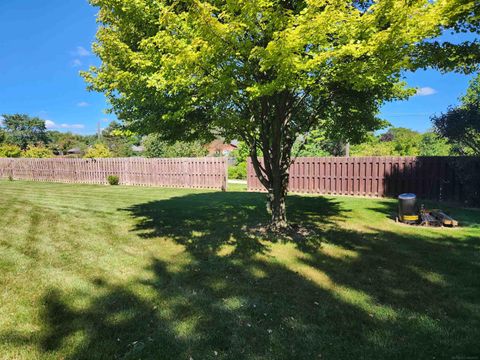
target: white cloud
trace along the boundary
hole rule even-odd
[[[81,101],[83,102],[80,102],[76,105],[79,107],[88,107],[90,104],[87,102]]]
[[[60,127],[66,129],[83,129],[86,127],[82,124],[61,124]]]
[[[72,67],[78,67],[82,66],[82,62],[78,59],[74,59],[72,63]]]
[[[91,55],[91,54],[88,50],[81,46],[77,46],[76,50],[71,52],[72,56],[79,57],[87,57]]]
[[[429,96],[437,93],[437,90],[434,89],[430,87],[420,87],[422,88],[418,88],[417,91],[416,95],[419,96]]]
[[[46,120],[45,123],[47,129],[53,129],[57,128],[66,129],[84,129],[85,127],[85,125],[81,124],[67,124],[65,123],[58,125],[53,121],[51,120]]]
[[[56,125],[53,121],[49,120],[46,120],[45,123],[45,125],[47,129],[51,129],[56,127]]]

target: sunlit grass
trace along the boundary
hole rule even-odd
[[[395,209],[395,200],[340,197],[292,196],[288,199],[289,218],[308,227],[314,234],[306,238],[290,239],[262,238],[247,231],[268,221],[263,194],[242,192],[235,188],[226,193],[194,190],[96,186],[0,181],[0,359],[234,359],[399,358],[446,358],[477,355],[480,334],[480,211],[446,207],[464,226],[459,229],[437,229],[410,227],[395,223],[389,216]]]

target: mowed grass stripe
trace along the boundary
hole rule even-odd
[[[389,217],[396,207],[395,200],[291,195],[288,200],[289,219],[311,229],[314,235],[292,239],[272,238],[250,232],[268,221],[263,194],[234,191],[225,193],[209,191],[0,181],[0,359],[310,359],[316,358],[369,359],[439,358],[476,355],[480,335],[480,255],[480,217],[478,211],[447,206],[453,216],[468,225],[459,229],[434,229],[410,227],[394,223]]]

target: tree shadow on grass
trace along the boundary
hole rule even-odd
[[[134,230],[143,238],[167,237],[185,246],[189,252],[197,256],[216,254],[223,246],[230,246],[234,249],[232,255],[243,257],[266,252],[266,244],[262,243],[255,229],[269,223],[265,202],[265,195],[257,193],[230,192],[228,193],[203,193],[171,198],[167,201],[157,201],[136,205],[124,210],[130,213],[135,218],[139,220]],[[339,220],[343,218],[348,210],[341,209],[340,203],[333,199],[318,197],[289,196],[287,203],[289,211],[288,217],[292,223],[299,223],[320,234],[324,227],[334,225],[334,219]],[[295,245],[304,251],[311,252],[317,251],[320,244],[318,238],[313,236],[308,238],[298,237]],[[281,241],[287,239],[276,235],[262,234],[269,241]]]
[[[447,235],[441,238],[425,234],[414,235],[373,229],[361,232],[340,228],[334,224],[346,214],[335,200],[316,197],[290,197],[289,202],[290,220],[302,221],[318,231],[318,236],[307,247],[300,246],[291,264],[270,256],[268,242],[244,233],[244,225],[253,226],[266,220],[262,195],[247,193],[208,193],[189,195],[132,206],[127,210],[137,223],[133,231],[149,241],[172,240],[186,249],[181,259],[163,260],[155,256],[151,259],[147,277],[143,276],[128,284],[112,284],[106,279],[89,279],[95,291],[74,293],[53,289],[45,294],[37,345],[42,354],[74,359],[360,359],[446,358],[475,355],[478,348],[480,310],[479,257],[480,241],[479,237]],[[25,344],[24,338],[10,334],[9,341]],[[233,248],[229,254],[221,253],[224,246]],[[82,301],[88,304],[80,308],[74,304]],[[323,242],[323,249],[313,247]]]
[[[93,295],[91,303],[86,310],[76,310],[71,304],[71,294],[64,294],[58,290],[50,292],[44,299],[46,309],[41,318],[44,324],[39,345],[43,352],[53,354],[69,346],[70,338],[79,332],[86,335],[64,355],[68,359],[302,359],[318,358],[325,354],[341,354],[362,335],[363,325],[375,322],[353,306],[342,303],[310,281],[278,264],[251,259],[232,262],[216,259],[172,271],[169,264],[158,259],[152,259],[151,269],[152,277],[147,280],[139,280],[136,285],[155,292],[155,297],[145,300],[133,291],[120,287],[104,285],[98,287],[99,296]],[[360,354],[357,348],[352,354]]]

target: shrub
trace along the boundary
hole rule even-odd
[[[16,158],[20,157],[22,153],[21,148],[15,145],[11,145],[5,144],[0,146],[0,158]]]
[[[247,171],[246,162],[242,162],[234,166],[230,166],[228,170],[228,175],[229,179],[238,179],[243,180],[247,178]]]
[[[120,180],[118,175],[109,175],[107,178],[108,183],[113,186],[119,185],[119,180]]]
[[[8,178],[9,181],[14,181],[14,179],[12,175],[9,175]]]
[[[26,150],[22,152],[22,157],[27,158],[51,158],[54,156],[53,152],[49,149],[44,147],[38,146],[28,146]]]
[[[89,148],[84,156],[86,158],[108,158],[112,157],[112,153],[110,151],[105,145],[101,144],[95,144],[93,147]]]

